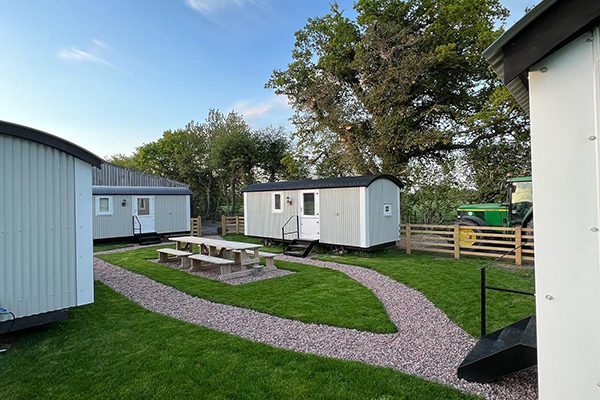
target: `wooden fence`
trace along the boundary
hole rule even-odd
[[[414,250],[420,251],[452,254],[455,259],[459,259],[463,255],[497,258],[510,251],[512,251],[503,258],[513,260],[516,265],[522,265],[523,261],[534,262],[534,243],[533,228],[509,227],[490,227],[449,225],[402,224],[400,228],[400,245],[404,247],[408,255]]]
[[[201,217],[196,217],[198,218],[191,218],[191,222],[190,226],[191,226],[190,232],[190,236],[194,236],[201,237],[202,235],[202,228]]]
[[[244,234],[244,217],[240,216],[222,216],[221,221],[222,234]]]

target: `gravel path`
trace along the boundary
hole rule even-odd
[[[475,343],[474,339],[449,320],[445,314],[431,303],[420,293],[374,271],[364,268],[314,260],[300,260],[295,258],[291,261],[339,270],[372,290],[382,302],[392,321],[398,326],[398,332],[393,334],[380,334],[290,320],[243,308],[215,303],[191,296],[142,276],[94,258],[95,274],[96,278],[147,309],[185,321],[280,348],[392,368],[449,385],[467,392],[480,395],[488,399],[526,400],[537,398],[535,372],[530,370],[492,384],[473,384],[456,378],[456,368]],[[287,256],[277,256],[285,261]]]

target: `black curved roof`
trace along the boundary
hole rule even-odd
[[[404,187],[402,183],[396,176],[382,174],[384,175],[375,175],[335,178],[311,180],[304,180],[277,182],[260,183],[249,185],[242,189],[242,192],[258,192],[267,191],[290,190],[302,190],[332,188],[363,187],[368,187],[370,184],[379,179],[386,179],[392,181],[400,188]]]
[[[92,153],[70,142],[58,137],[42,131],[10,122],[0,121],[0,134],[2,134],[16,137],[31,141],[37,142],[64,152],[84,161],[99,168],[104,161]]]

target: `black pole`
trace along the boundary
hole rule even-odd
[[[484,267],[480,269],[480,276],[481,280],[480,287],[481,299],[480,297],[481,317],[481,335],[482,337],[486,335],[486,268]]]

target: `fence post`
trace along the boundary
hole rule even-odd
[[[516,226],[515,229],[514,233],[515,237],[515,263],[518,267],[522,265],[522,228],[521,226]]]
[[[226,235],[227,233],[226,216],[224,215],[222,215],[221,218],[222,231],[222,235]]]
[[[410,224],[406,224],[405,227],[406,233],[405,231],[406,239],[405,246],[406,254],[410,255],[411,253],[411,226]]]
[[[453,232],[454,250],[454,259],[460,259],[460,225],[456,224],[455,223]]]
[[[239,217],[237,214],[235,217],[236,230],[236,234],[239,234],[239,230],[240,222]]]

